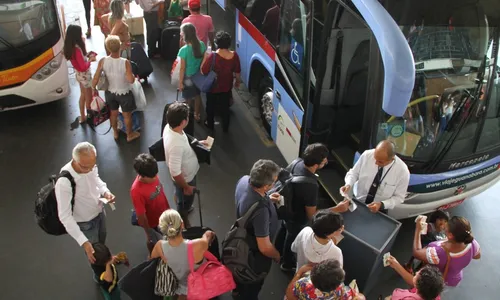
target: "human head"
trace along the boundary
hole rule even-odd
[[[177,211],[172,209],[168,209],[161,214],[159,221],[159,227],[161,232],[168,238],[173,238],[177,237],[181,234],[183,227],[183,222],[181,216]]]
[[[81,142],[76,145],[73,149],[72,154],[72,158],[74,163],[73,166],[77,173],[87,173],[91,172],[96,164],[96,149],[91,143],[87,142]]]
[[[446,233],[449,241],[453,241],[457,243],[461,243],[468,244],[472,243],[473,239],[474,239],[472,233],[470,222],[466,218],[462,217],[454,216],[448,222]]]
[[[110,53],[115,54],[120,52],[121,42],[119,37],[115,35],[108,35],[108,36],[105,40],[105,45],[107,49]]]
[[[82,51],[84,55],[87,55],[86,51],[85,42],[83,41],[82,34],[82,29],[80,26],[76,25],[70,24],[66,30],[66,36],[64,42],[64,55],[67,60],[69,60],[72,58],[75,46],[79,46]]]
[[[188,7],[191,13],[193,13],[194,11],[195,14],[200,12],[201,6],[200,0],[189,0],[188,3]]]
[[[418,271],[414,277],[413,281],[419,295],[425,300],[434,300],[440,295],[444,288],[444,281],[443,276],[439,269],[435,266],[429,265],[425,265],[422,269]]]
[[[189,106],[185,103],[180,102],[176,102],[172,104],[168,107],[167,113],[167,117],[168,123],[172,129],[179,127],[181,128],[179,129],[184,129],[187,125],[189,121],[189,110],[190,110]]]
[[[110,4],[111,18],[115,20],[119,20],[123,19],[124,15],[124,11],[125,7],[124,6],[124,2],[121,0],[112,0]]]
[[[344,223],[342,215],[338,213],[327,210],[320,210],[313,216],[312,221],[311,227],[314,233],[317,237],[325,239],[329,238],[330,240],[334,236],[339,234],[343,231],[344,227]]]
[[[94,256],[96,260],[94,264],[100,266],[104,266],[111,261],[112,257],[111,253],[108,247],[105,245],[101,243],[93,243],[92,246],[94,250]]]
[[[390,164],[394,159],[395,155],[395,147],[394,143],[388,140],[382,140],[377,146],[374,154],[375,162],[379,167],[383,167]]]
[[[186,44],[190,44],[192,48],[193,54],[196,58],[200,58],[204,55],[201,51],[201,47],[199,39],[198,40],[196,29],[194,25],[190,23],[185,23],[180,26],[181,31],[181,35],[183,39]]]
[[[229,49],[231,45],[231,36],[228,32],[222,31],[220,31],[216,33],[214,41],[218,49]]]
[[[339,261],[332,259],[327,259],[315,265],[311,271],[310,277],[313,284],[315,288],[325,293],[331,292],[337,289],[342,282],[343,284],[345,277],[345,272],[341,267]]]
[[[317,169],[313,171],[315,171],[324,167],[328,162],[328,156],[329,152],[328,148],[324,145],[320,143],[315,143],[307,146],[303,153],[302,158],[306,167],[314,167]]]
[[[442,210],[435,210],[430,216],[428,220],[428,223],[430,223],[434,224],[437,231],[441,232],[446,230],[446,226],[449,220],[449,214],[446,212]]]
[[[271,189],[271,188],[275,182],[280,171],[280,167],[277,164],[270,160],[260,159],[256,162],[255,162],[250,172],[250,183],[254,188],[262,190],[264,192],[266,192]]]
[[[146,153],[142,153],[137,156],[134,161],[134,168],[138,175],[142,177],[149,178],[155,178],[158,172],[158,167],[157,162],[152,155]]]

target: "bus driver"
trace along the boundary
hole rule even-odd
[[[345,176],[345,185],[340,189],[343,193],[347,194],[356,183],[353,193],[355,199],[366,203],[371,212],[375,213],[379,211],[386,213],[388,209],[393,209],[396,205],[404,202],[409,182],[410,173],[406,164],[399,158],[395,154],[395,146],[390,140],[384,140],[379,143],[375,149],[368,150],[364,151],[354,166]]]

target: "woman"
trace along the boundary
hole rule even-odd
[[[415,236],[414,234],[413,256],[425,263],[436,265],[443,274],[447,268],[447,273],[444,279],[447,286],[454,287],[458,285],[462,279],[463,275],[463,269],[468,266],[473,259],[480,259],[481,256],[480,247],[476,240],[473,237],[470,224],[468,220],[462,217],[455,216],[450,219],[446,227],[445,233],[448,240],[443,240],[432,242],[426,248],[422,248],[421,241],[421,232],[424,225],[421,221],[421,217],[417,218]]]
[[[80,94],[79,103],[80,113],[79,122],[80,124],[86,121],[85,107],[89,111],[92,99],[92,90],[91,86],[92,76],[90,68],[91,62],[96,61],[95,55],[90,55],[87,60],[87,53],[81,27],[77,25],[69,25],[66,31],[66,35],[64,43],[64,55],[67,60],[70,60],[76,73],[76,78],[79,83],[80,89]]]
[[[207,95],[206,111],[207,117],[205,124],[209,129],[214,130],[214,115],[219,114],[222,119],[223,132],[228,132],[230,119],[230,100],[232,96],[233,81],[236,88],[238,88],[240,83],[240,63],[239,58],[236,52],[229,50],[231,43],[231,37],[229,33],[222,31],[218,31],[215,37],[215,43],[218,49],[216,52],[209,55],[205,55],[202,65],[201,73],[208,74],[212,66],[213,59],[215,55],[215,62],[213,69],[217,75],[217,80],[210,91]]]
[[[405,269],[393,256],[389,256],[388,260],[389,264],[405,281],[413,289],[395,289],[391,296],[386,298],[392,300],[401,300],[405,299],[410,300],[439,300],[444,287],[443,275],[437,267],[429,265],[425,266],[420,270],[414,276]]]
[[[201,102],[200,91],[194,84],[191,77],[200,71],[200,67],[206,48],[205,44],[198,39],[194,25],[190,23],[186,23],[181,26],[181,36],[185,44],[178,52],[178,57],[180,57],[181,66],[180,67],[179,84],[178,88],[182,93],[182,97],[187,101],[188,101],[191,107],[194,101],[194,118],[198,123],[200,120]]]
[[[87,28],[86,36],[89,37],[91,36],[91,14],[91,0],[83,0],[83,3],[85,12],[85,16],[87,24]]]
[[[195,264],[194,268],[197,269],[204,259],[204,254],[208,249],[209,244],[215,235],[212,231],[206,231],[202,238],[189,241],[183,238],[182,233],[184,226],[182,219],[179,213],[171,208],[162,213],[160,217],[159,224],[160,231],[167,237],[167,240],[158,241],[153,250],[151,256],[152,259],[161,257],[163,261],[169,265],[178,280],[179,285],[176,293],[179,300],[187,299],[187,278],[190,272],[187,249],[188,242],[192,243]]]
[[[130,59],[130,37],[129,30],[128,26],[124,20],[124,12],[125,14],[124,6],[124,2],[121,0],[112,0],[110,5],[110,9],[111,13],[103,15],[101,19],[104,23],[103,25],[111,29],[110,34],[115,35],[119,37],[122,45],[120,55],[124,58]]]
[[[310,264],[302,266],[297,272],[287,288],[286,293],[285,300],[365,300],[364,295],[353,289],[349,286],[344,285],[345,273],[337,260],[329,259],[314,265]]]
[[[105,40],[107,50],[111,53],[110,56],[100,59],[98,67],[92,85],[95,88],[101,76],[101,71],[104,71],[108,84],[108,89],[105,93],[106,102],[111,110],[110,119],[114,134],[115,141],[119,138],[119,131],[117,125],[119,111],[117,110],[121,107],[127,134],[127,141],[130,142],[140,136],[140,132],[132,132],[132,113],[136,108],[135,100],[131,90],[131,84],[135,81],[130,61],[120,57],[120,50],[121,44],[118,36],[110,35]]]
[[[102,20],[102,16],[109,14],[110,10],[110,1],[108,0],[94,0],[94,10],[95,12],[94,25],[99,25],[102,32],[105,38],[110,34],[111,30],[108,26],[107,21],[108,20]]]

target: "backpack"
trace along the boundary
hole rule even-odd
[[[73,211],[75,199],[75,190],[76,184],[71,174],[67,171],[63,171],[58,175],[52,175],[49,179],[49,183],[43,187],[38,193],[35,203],[35,218],[39,226],[48,234],[59,236],[67,233],[64,225],[60,222],[58,214],[57,201],[55,193],[55,186],[58,179],[62,177],[66,178],[70,181],[72,189],[72,193],[71,206]]]
[[[252,263],[254,259],[250,244],[255,244],[254,237],[249,234],[247,228],[249,219],[260,205],[260,200],[252,205],[248,211],[241,217],[237,220],[225,237],[222,243],[222,254],[221,261],[231,272],[236,282],[243,284],[250,284],[264,280],[267,275],[266,272],[258,274],[252,269]]]
[[[293,192],[293,183],[308,183],[317,185],[317,180],[306,176],[298,175],[293,174],[295,167],[302,159],[297,159],[291,163],[289,167],[285,169],[281,169],[276,182],[273,187],[269,192],[269,194],[276,192],[283,196],[284,200],[284,205],[277,208],[278,219],[286,220],[292,220],[295,214],[293,210],[293,201],[294,197]]]

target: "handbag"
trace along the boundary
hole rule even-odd
[[[215,83],[217,78],[217,75],[214,69],[217,53],[213,53],[212,55],[212,59],[210,71],[207,75],[204,75],[199,71],[194,75],[190,78],[196,86],[200,91],[205,93],[210,92],[210,91]]]
[[[161,260],[161,258],[156,258],[151,260],[145,261],[134,267],[118,281],[119,288],[133,300],[163,300],[163,297],[154,294],[156,272],[157,266]]]
[[[156,270],[155,285],[155,295],[162,296],[175,296],[178,286],[178,280],[171,268],[162,259],[158,263]]]
[[[95,132],[95,127],[101,124],[106,121],[110,118],[110,111],[108,106],[105,102],[99,95],[96,91],[93,98],[91,105],[91,109],[87,111],[87,122]],[[111,123],[109,129],[104,134],[108,133],[111,129]]]
[[[104,70],[101,69],[101,73],[98,81],[96,85],[96,89],[99,90],[104,91],[108,90],[109,84],[105,73]],[[104,59],[106,59],[105,57]]]
[[[236,285],[232,274],[228,268],[220,263],[210,251],[205,251],[204,256],[206,260],[195,272],[194,267],[194,255],[192,241],[189,241],[187,247],[190,272],[187,279],[187,299],[192,300],[207,300],[231,291],[236,288]]]

